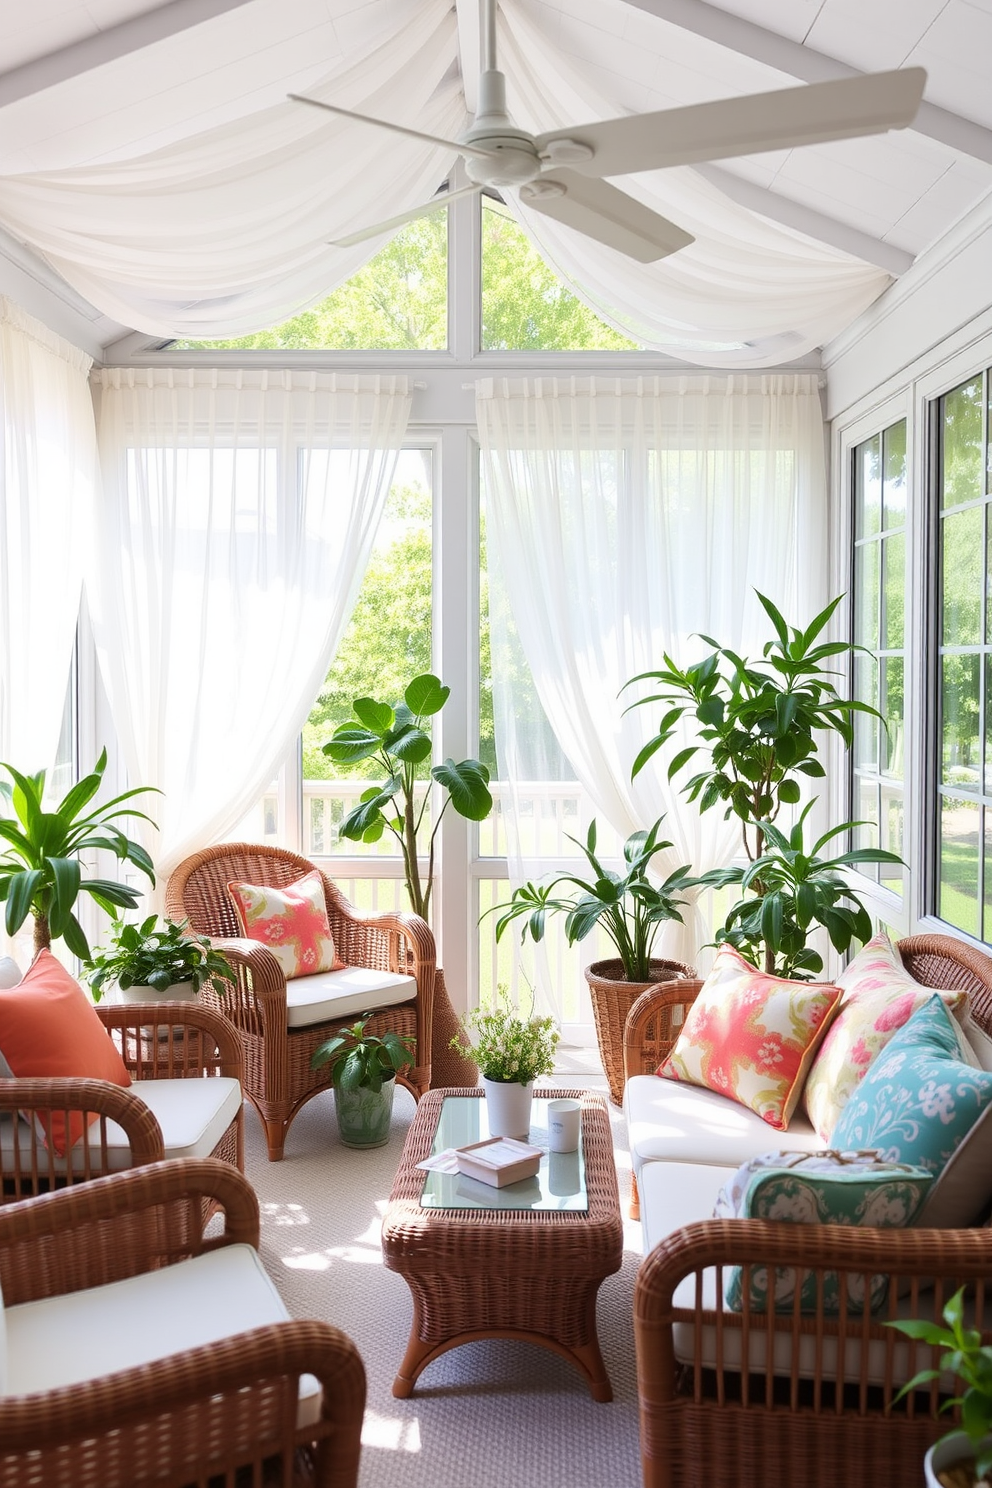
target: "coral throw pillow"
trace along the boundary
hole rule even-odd
[[[837,981],[843,992],[840,1008],[819,1049],[806,1084],[804,1102],[811,1124],[823,1141],[830,1141],[846,1104],[874,1060],[909,1019],[934,996],[934,990],[915,981],[905,970],[888,936],[882,932],[868,941]],[[966,992],[944,991],[938,994],[951,1011],[967,1008]]]
[[[841,995],[839,988],[828,984],[793,982],[756,971],[734,948],[724,945],[717,952],[712,970],[691,1007],[674,1048],[656,1072],[663,1077],[706,1087],[752,1109],[774,1129],[785,1130],[799,1100],[807,1070]]]
[[[277,959],[287,979],[340,969],[343,964],[337,958],[329,924],[321,874],[315,869],[282,890],[240,882],[229,882],[228,887],[245,937],[263,943]]]
[[[85,992],[49,950],[41,950],[18,986],[0,991],[0,1045],[15,1077],[86,1077],[103,1079],[127,1088],[131,1083],[130,1076],[116,1047]],[[57,1154],[66,1154],[66,1114],[54,1112],[39,1117]],[[88,1122],[83,1113],[69,1113],[69,1136],[72,1145],[79,1140]],[[97,1120],[96,1113],[90,1114],[89,1121]]]

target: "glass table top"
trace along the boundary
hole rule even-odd
[[[548,1152],[547,1100],[534,1098],[528,1144],[542,1149],[541,1165],[537,1176],[498,1188],[459,1173],[427,1172],[420,1201],[422,1207],[441,1209],[536,1210],[587,1211],[588,1202],[581,1142],[578,1151],[570,1153],[552,1153]],[[485,1097],[449,1096],[443,1099],[437,1133],[431,1149],[432,1156],[448,1149],[465,1146],[485,1140],[490,1136]]]

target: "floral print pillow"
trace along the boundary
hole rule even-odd
[[[675,1046],[656,1072],[663,1077],[706,1087],[752,1109],[773,1128],[785,1130],[801,1095],[803,1082],[818,1043],[841,996],[839,988],[831,985],[789,981],[757,971],[733,947],[720,946],[711,972],[692,1005]]]
[[[315,869],[282,890],[240,882],[231,882],[227,885],[245,937],[263,943],[277,959],[287,980],[340,968],[330,930],[321,873]]]
[[[805,1087],[804,1104],[810,1122],[822,1140],[829,1141],[844,1108],[863,1076],[891,1039],[934,995],[934,990],[917,983],[905,970],[887,934],[879,933],[864,946],[837,981],[843,993],[840,1008],[817,1053]],[[952,1010],[967,1007],[967,993],[959,991],[945,991],[938,994]]]
[[[929,1000],[889,1042],[883,1054],[872,1065],[843,1110],[831,1140],[833,1144],[872,1147],[887,1161],[910,1163],[938,1176],[992,1102],[992,1074],[962,1062],[957,1036],[950,1015],[938,995],[932,993]]]

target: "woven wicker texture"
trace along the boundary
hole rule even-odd
[[[431,1360],[458,1344],[482,1337],[520,1338],[548,1347],[570,1359],[581,1369],[596,1400],[609,1400],[612,1395],[596,1336],[596,1295],[602,1281],[621,1265],[623,1237],[610,1125],[602,1100],[589,1094],[582,1099],[582,1137],[589,1202],[588,1211],[452,1210],[423,1209],[419,1202],[425,1175],[415,1167],[431,1150],[445,1094],[484,1095],[468,1088],[454,1092],[434,1091],[424,1098],[409,1132],[381,1230],[384,1264],[404,1277],[414,1297],[414,1315],[408,1347],[394,1386],[394,1395],[408,1396],[418,1375]],[[548,1098],[574,1092],[541,1089]]]
[[[279,848],[246,844],[223,844],[187,858],[171,875],[166,890],[166,911],[173,919],[188,920],[192,932],[207,935],[225,952],[238,977],[238,986],[219,995],[210,988],[201,989],[199,1000],[217,1009],[235,1025],[243,1048],[245,1090],[265,1127],[270,1159],[281,1159],[289,1127],[300,1108],[330,1083],[329,1069],[311,1070],[310,1059],[319,1045],[354,1018],[294,1029],[287,1027],[286,982],[278,962],[263,944],[242,938],[227,883],[236,880],[283,889],[315,867],[308,860]],[[410,1002],[375,1013],[368,1030],[379,1034],[392,1030],[416,1040],[416,1065],[399,1078],[417,1097],[431,1084],[430,1056],[436,951],[430,928],[416,915],[401,913],[360,916],[328,878],[322,874],[329,922],[338,954],[347,964],[413,975],[418,993]]]
[[[433,1016],[433,1047],[431,1069],[431,1084],[437,1088],[475,1086],[478,1082],[478,1067],[474,1061],[463,1057],[450,1047],[451,1038],[457,1038],[463,1047],[467,1047],[470,1041],[456,1013],[449,997],[442,969],[438,968],[435,981]]]
[[[190,1350],[156,1363],[43,1394],[0,1398],[0,1488],[130,1488],[264,1484],[268,1488],[307,1482],[322,1488],[355,1488],[365,1391],[363,1366],[351,1341],[328,1324],[295,1321],[252,1330],[215,1345]],[[229,1243],[258,1243],[258,1205],[249,1183],[228,1166],[211,1160],[182,1160],[140,1168],[8,1207],[0,1213],[0,1275],[7,1304],[53,1296],[141,1273]],[[322,1419],[301,1433],[296,1426],[299,1375],[313,1373],[323,1384]],[[211,1206],[224,1211],[224,1232],[204,1240],[201,1215]]]
[[[693,978],[696,974],[694,969],[683,963],[665,960],[651,961],[651,980],[640,983],[624,980],[622,962],[618,958],[593,963],[584,970],[589,987],[600,1053],[613,1102],[618,1105],[622,1103],[624,1083],[624,1041],[627,1016],[639,996],[652,986],[679,978]]]
[[[986,1282],[992,1265],[992,1231],[983,1230],[878,1230],[711,1220],[677,1230],[652,1251],[641,1266],[634,1300],[644,1488],[737,1488],[760,1481],[762,1488],[792,1488],[798,1480],[815,1488],[902,1488],[921,1479],[924,1450],[949,1424],[935,1418],[936,1385],[897,1403],[896,1349],[911,1372],[935,1365],[936,1354],[922,1345],[912,1345],[882,1323],[900,1306],[912,1315],[926,1306],[939,1308],[959,1283],[969,1285],[979,1328],[991,1325]],[[749,1280],[743,1280],[744,1312],[708,1311],[702,1307],[701,1274],[716,1267],[715,1285],[722,1294],[727,1267],[806,1269],[819,1279],[829,1272],[865,1288],[870,1275],[889,1275],[889,1291],[879,1316],[864,1315],[854,1309],[838,1316],[763,1313],[751,1308]],[[899,943],[906,968],[926,985],[967,988],[978,1023],[992,1030],[992,960],[945,936],[926,936]],[[625,1051],[628,1074],[656,1068],[698,986],[670,984],[645,993],[629,1014]],[[675,1357],[673,1326],[689,1325],[695,1362],[683,1365]],[[673,1292],[685,1277],[695,1277],[696,1308],[673,1307]],[[799,1344],[812,1339],[813,1366],[799,1370]],[[706,1336],[716,1352],[703,1362]],[[734,1361],[751,1360],[749,1372]],[[867,1371],[872,1344],[872,1382]]]

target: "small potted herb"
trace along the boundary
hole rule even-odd
[[[214,949],[206,936],[186,934],[186,922],[178,923],[152,915],[139,924],[114,920],[109,948],[97,951],[84,965],[84,974],[97,1002],[107,987],[116,985],[124,1002],[144,1002],[160,1000],[191,1000],[206,984],[222,995],[229,984],[236,984],[236,974],[222,953]]]
[[[341,1140],[347,1147],[370,1148],[384,1145],[389,1137],[396,1073],[413,1062],[414,1041],[389,1030],[381,1036],[364,1032],[371,1013],[325,1041],[312,1055],[311,1066],[316,1069],[329,1065],[335,1097],[335,1111]]]
[[[483,1076],[490,1132],[494,1136],[527,1137],[534,1082],[538,1076],[553,1073],[554,1055],[560,1036],[552,1018],[533,1015],[526,1018],[511,1008],[506,987],[500,984],[497,1005],[491,1008],[475,1008],[462,1021],[469,1040],[468,1047],[456,1036],[449,1046],[464,1058],[477,1064]]]

